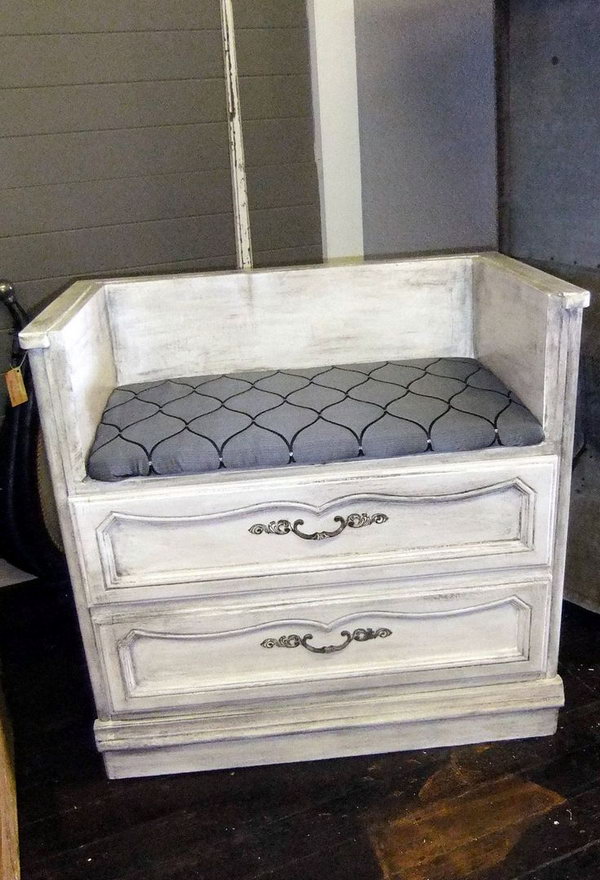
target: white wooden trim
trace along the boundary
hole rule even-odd
[[[232,0],[220,0],[222,28],[223,51],[225,74],[229,142],[237,261],[238,268],[247,269],[252,268],[253,262],[248,198],[246,176],[239,85]]]
[[[354,0],[308,0],[307,7],[309,30],[314,123],[315,127],[315,155],[319,179],[323,251],[324,259],[362,258],[364,254],[362,204],[361,162],[360,151],[354,11]]]
[[[237,708],[236,712],[219,716],[197,713],[191,716],[100,720],[95,723],[96,740],[110,778],[151,775],[253,765],[389,752],[399,749],[418,749],[502,739],[547,735],[556,731],[557,709],[564,701],[562,684],[559,677],[464,689],[430,692],[404,694],[382,687],[356,697],[342,692],[331,694],[262,703],[259,709],[248,703]]]

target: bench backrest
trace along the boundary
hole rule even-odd
[[[293,268],[126,280],[108,283],[106,293],[119,384],[169,377],[212,374],[241,370],[300,367],[434,356],[472,356],[471,260],[462,256],[339,266]]]

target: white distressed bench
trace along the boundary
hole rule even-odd
[[[23,347],[29,350],[97,711],[96,738],[110,776],[118,777],[319,758],[552,733],[563,697],[557,662],[580,328],[588,293],[498,254],[485,254],[363,264],[76,282],[20,334]]]

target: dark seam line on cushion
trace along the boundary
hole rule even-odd
[[[252,418],[253,424],[257,427],[269,431],[284,441],[288,449],[290,458],[289,464],[294,462],[293,441],[301,433],[320,419],[344,430],[348,430],[356,440],[359,447],[358,456],[361,452],[361,446],[359,438],[353,430],[347,426],[329,419],[323,415],[325,409],[343,402],[348,396],[348,392],[343,392],[339,389],[332,388],[315,381],[318,376],[325,375],[335,369],[343,370],[346,372],[352,372],[361,373],[365,378],[347,390],[352,390],[368,381],[368,374],[358,370],[350,370],[343,367],[337,367],[333,366],[313,377],[310,383],[309,383],[328,390],[336,390],[343,394],[342,399],[325,407],[320,410],[313,410],[318,417],[308,425],[304,426],[297,432],[292,441],[287,442],[287,439],[273,429],[267,428],[261,425],[257,425],[255,419],[282,406],[287,400],[287,396],[291,396],[294,392],[290,392],[286,397],[276,392],[262,392],[265,393],[272,393],[282,398],[281,403],[262,411]],[[296,406],[301,406],[303,405],[290,404]],[[309,406],[303,408],[312,409]],[[251,426],[247,426],[246,430]]]
[[[511,406],[515,402],[513,398],[510,398],[506,406],[497,414],[495,422],[496,436],[497,441],[498,439],[498,445],[505,446],[500,437],[500,432],[497,423],[501,415],[508,410]]]
[[[203,439],[210,443],[214,448],[218,459],[220,462],[220,455],[218,446],[211,438],[195,430],[191,426],[191,422],[186,422],[182,417],[174,416],[168,416],[183,422],[183,426],[180,431],[163,438],[156,442],[149,452],[147,452],[152,467],[154,467],[152,463],[152,459],[157,448],[163,443],[183,434],[186,430]],[[195,419],[190,420],[194,421]]]
[[[447,414],[452,408],[451,403],[452,399],[465,389],[461,389],[461,391],[457,392],[448,399],[447,404],[447,408],[444,413],[442,413],[431,422],[428,433],[430,446],[433,452],[433,442],[431,438],[431,431],[436,422]],[[467,380],[477,373],[481,368],[478,366],[473,372],[466,377]]]
[[[212,415],[220,410],[218,406],[217,408],[209,413],[204,414],[200,416],[194,416],[189,422],[179,416],[169,416],[178,419],[184,423],[184,427],[181,431],[167,437],[163,438],[154,445],[153,450],[156,449],[159,444],[178,435],[187,429],[196,436],[203,438],[210,442],[214,447],[220,459],[221,454],[219,445],[208,436],[197,430],[192,426],[194,422],[206,416]],[[237,433],[245,430],[251,425],[247,425]],[[216,400],[216,398],[210,398]],[[245,417],[250,418],[250,416]]]
[[[354,430],[323,415],[326,410],[343,402],[354,398],[349,397],[350,392],[363,385],[371,378],[371,373],[381,367],[374,367],[371,371],[367,372],[361,370],[347,369],[343,367],[336,368],[351,372],[361,373],[365,378],[349,388],[345,392],[341,392],[344,396],[341,401],[327,405],[320,412],[320,418],[324,421],[337,427],[345,428],[351,432],[358,444],[358,457],[364,456],[364,452],[362,448],[362,439],[363,431],[360,436],[355,433]],[[382,408],[380,404],[369,402],[363,402],[375,406]],[[319,387],[329,387],[317,382],[315,384]],[[385,409],[381,416],[372,423],[373,424],[385,415]],[[387,366],[391,362],[387,361],[381,366]]]
[[[120,390],[124,393],[129,393],[133,396],[127,400],[116,403],[109,407],[107,406],[104,411],[102,420],[106,414],[116,408],[124,405],[131,402],[131,400],[137,399],[137,395],[127,389],[114,389],[116,390]],[[115,393],[114,391],[111,393]]]
[[[186,424],[182,431],[161,440],[153,447],[153,451],[162,443],[166,442],[168,440],[172,439],[182,433],[186,430],[198,437],[205,440],[213,446],[218,456],[219,454],[219,448],[217,443],[210,437],[196,430],[190,422]]]
[[[124,427],[123,430],[124,430],[146,419],[155,416],[161,409],[160,405],[150,402],[142,402],[148,405],[156,407],[156,411],[149,416],[145,416],[141,419],[135,419]],[[126,406],[132,402],[130,400],[114,406],[105,412],[110,412],[123,406]],[[102,423],[119,429],[119,426],[104,419],[105,413],[102,420]],[[135,400],[140,400],[136,396]]]
[[[205,440],[211,444],[214,448],[220,462],[221,456],[218,443],[210,437],[196,430],[191,423],[186,427],[191,433],[200,438]]]
[[[431,438],[431,430],[436,421],[448,412],[451,407],[448,401],[438,398],[437,399],[446,404],[448,408],[436,418],[431,421],[428,427],[421,425],[426,434],[427,440],[427,448],[429,451],[433,451],[433,442]],[[417,392],[413,392],[411,386],[421,378],[424,378],[422,376],[410,381],[407,387],[407,391],[418,396],[425,396]],[[428,374],[428,369],[436,364],[441,362],[442,358],[437,358],[432,363],[428,364],[425,368],[421,368],[424,376]]]
[[[122,428],[109,422],[102,421],[101,423],[108,427],[114,428],[117,432],[117,436],[127,443],[131,443],[143,449],[148,455],[146,448],[140,442],[124,437],[122,432],[140,424],[147,420],[155,417],[161,410],[156,404],[154,404],[157,408],[157,412],[131,423]],[[109,440],[104,442],[101,446],[96,449],[92,449],[92,454],[94,454],[102,449],[109,443],[114,441],[117,437],[114,437]]]
[[[282,370],[279,370],[274,373],[260,379],[256,381],[255,387],[259,390],[268,393],[280,394],[280,392],[271,391],[268,389],[258,388],[257,385],[265,379],[270,379],[277,375],[287,376],[290,378],[299,379],[299,378],[304,380],[305,384],[298,388],[292,390],[285,395],[279,395],[287,398],[291,394],[304,389],[311,384],[311,380],[307,379],[306,377],[296,376],[294,374],[288,373]]]
[[[247,393],[249,389],[239,392],[237,392],[221,401],[221,408],[240,415],[243,415],[251,419],[251,423],[238,431],[225,440],[221,446],[219,451],[220,461],[220,468],[226,468],[223,458],[225,448],[227,444],[237,436],[247,431],[254,425],[257,429],[266,431],[280,438],[287,447],[289,456],[293,458],[293,451],[286,438],[274,430],[257,424],[255,420],[256,418],[280,407],[286,402],[285,397],[277,392],[264,391],[261,389],[256,388],[256,383],[261,379],[257,379],[252,382],[248,380],[240,380],[248,383],[251,388],[265,394],[272,394],[280,398],[280,402],[252,416],[242,410],[236,410],[234,407],[228,406],[228,402],[234,398],[243,394]],[[271,378],[279,372],[275,371],[265,378]],[[226,378],[232,378],[230,375]]]
[[[461,408],[451,402],[471,387],[475,390],[479,390],[468,384],[468,380],[482,368],[478,367],[475,371],[467,376],[465,380],[460,380],[453,377],[442,377],[445,378],[452,378],[456,381],[460,381],[464,383],[465,387],[453,394],[447,401],[434,395],[428,395],[421,392],[415,392],[421,396],[439,400],[448,404],[450,408],[436,418],[440,418],[445,415],[452,409],[458,412],[461,412],[483,420],[495,428],[496,427],[493,421],[480,413],[475,413],[470,410]],[[489,390],[485,393],[501,393],[499,392],[490,392]]]
[[[218,401],[221,409],[226,409],[239,415],[243,415],[251,419],[251,423],[226,439],[218,449],[220,463],[219,468],[227,468],[223,460],[225,447],[231,440],[248,430],[254,425],[257,429],[266,431],[280,438],[288,449],[289,462],[293,460],[293,448],[284,436],[274,430],[263,426],[256,423],[255,419],[264,414],[280,407],[287,401],[287,397],[299,389],[295,389],[286,396],[282,395],[278,392],[268,391],[256,387],[256,383],[265,379],[275,377],[280,371],[276,370],[267,376],[262,376],[253,381],[238,378],[234,375],[223,374],[220,378],[228,378],[245,382],[250,387],[233,394],[224,399],[212,398]],[[228,405],[229,401],[238,396],[248,392],[252,388],[266,394],[272,394],[280,398],[280,403],[261,411],[254,416]],[[319,412],[313,409],[317,417],[311,424],[318,420]],[[306,385],[302,386],[304,388],[311,384],[311,380],[306,380]],[[210,379],[197,386],[201,387],[211,381]],[[322,373],[330,372],[334,367],[330,367]],[[205,391],[203,396],[212,396],[206,395]]]
[[[239,392],[228,399],[222,404],[222,408],[234,413],[247,416],[246,417],[251,419],[251,423],[235,433],[225,440],[221,447],[221,457],[222,459],[225,447],[232,439],[247,431],[253,426],[260,430],[266,431],[283,440],[288,450],[288,455],[293,457],[293,451],[286,438],[273,429],[267,428],[256,423],[256,418],[283,406],[286,401],[281,395],[276,392],[261,392],[264,393],[271,393],[281,398],[279,403],[256,414],[256,416],[252,416],[242,410],[238,410],[228,405],[228,401],[234,397],[247,392]],[[226,468],[226,466],[222,460],[222,467]],[[261,389],[254,389],[259,391]]]
[[[339,391],[343,396],[341,400],[335,402],[320,410],[315,410],[311,407],[307,407],[300,404],[290,404],[292,405],[311,410],[316,413],[316,418],[308,425],[306,425],[299,429],[290,441],[274,430],[257,424],[255,419],[282,406],[293,393],[303,389],[295,389],[284,396],[278,392],[266,391],[263,393],[271,393],[281,398],[281,403],[262,411],[252,418],[252,422],[257,428],[268,431],[283,440],[288,449],[289,455],[289,459],[288,463],[295,463],[293,444],[297,438],[302,432],[316,423],[319,419],[343,430],[349,431],[356,440],[358,445],[358,457],[362,454],[362,445],[359,438],[353,430],[347,426],[329,419],[323,415],[325,409],[343,402],[348,399],[348,392],[367,382],[371,372],[380,367],[375,367],[368,373],[362,370],[358,370],[342,367],[331,366],[317,374],[307,381],[308,385],[312,384],[327,390]],[[315,380],[336,369],[360,374],[365,377],[345,392],[334,387],[325,385]],[[239,413],[240,411],[227,406],[227,402],[233,398],[229,397],[225,403],[225,407]],[[245,430],[252,426],[248,426],[233,436],[237,436]],[[223,450],[227,442],[234,438],[229,438],[223,446]],[[283,371],[276,371],[271,376]],[[255,388],[256,384],[252,383]]]
[[[162,444],[184,433],[186,430],[205,440],[214,447],[217,457],[217,461],[220,462],[219,450],[215,442],[210,437],[201,434],[190,427],[190,424],[185,424],[185,426],[178,432],[162,439],[155,444],[150,455],[150,463],[154,470],[154,466],[152,463],[152,458],[157,448]]]
[[[367,429],[377,422],[386,415],[392,418],[412,424],[413,424],[425,432],[426,437],[428,437],[427,430],[424,425],[405,416],[401,416],[391,412],[388,409],[392,404],[402,400],[410,393],[408,389],[405,389],[405,393],[389,401],[382,408],[380,404],[373,404],[381,407],[384,411],[380,417],[365,427],[361,435],[361,441]]]
[[[162,408],[170,403],[185,399],[194,393],[194,387],[180,381],[166,380],[161,384],[145,390],[135,395],[137,399],[148,403],[156,403],[155,401],[147,400],[140,395],[144,394],[147,391],[155,390],[157,388],[170,384],[177,385],[181,387],[189,389],[187,392],[162,404],[157,404]]]
[[[118,437],[126,443],[129,443],[142,449],[148,457],[148,453],[146,449],[142,444],[137,441],[127,438],[123,437],[119,431]],[[109,441],[108,441],[96,450],[94,450],[94,453],[100,451],[108,443],[112,442],[118,438],[114,437]],[[132,426],[127,426],[125,430],[129,427]]]
[[[253,425],[248,425],[225,440],[221,447],[221,465],[224,469],[227,467],[222,460],[225,448],[229,442],[233,440],[234,438],[247,431]],[[288,449],[288,454],[292,454],[292,451],[289,446],[288,442],[285,437],[284,437],[274,430],[262,428],[263,427],[254,423],[252,424],[260,430],[264,430],[280,438],[284,443]]]
[[[294,444],[301,433],[321,421],[351,434],[358,444],[358,456],[365,455],[362,446],[365,433],[387,415],[399,421],[414,425],[421,429],[427,438],[427,451],[433,451],[431,432],[434,425],[452,410],[469,415],[491,425],[495,432],[494,440],[487,446],[502,445],[497,427],[500,416],[509,409],[512,403],[518,404],[508,388],[506,392],[472,386],[470,379],[485,368],[474,359],[466,358],[449,359],[462,363],[472,363],[477,367],[464,378],[436,373],[432,368],[445,359],[441,357],[430,360],[425,367],[409,362],[378,362],[369,371],[356,366],[335,365],[322,369],[311,378],[284,370],[275,370],[267,375],[257,372],[255,380],[248,380],[236,374],[225,374],[209,376],[195,385],[181,380],[169,379],[148,385],[138,392],[128,388],[114,389],[131,395],[128,399],[106,408],[99,425],[112,428],[117,433],[92,451],[93,455],[118,439],[142,449],[150,457],[160,445],[188,431],[211,444],[219,457],[219,467],[225,467],[222,456],[227,445],[236,437],[254,427],[279,438],[288,450],[290,463],[294,462]],[[213,439],[190,426],[193,422],[220,411],[226,410],[251,420],[249,424],[226,439],[220,447]],[[142,443],[123,436],[123,432],[155,417],[159,413],[184,425],[180,430],[157,441],[149,452]],[[313,413],[315,417],[310,423],[299,428],[289,441],[279,431],[258,423],[257,419],[282,407],[287,402],[293,408]],[[391,405],[404,399],[410,393],[414,396],[438,401],[446,406],[445,410],[431,421],[428,429],[421,423],[389,411]],[[353,401],[381,410],[381,414],[362,428],[359,435],[350,426],[325,415],[328,410],[347,401]],[[458,406],[452,402],[470,388],[488,395],[495,394],[509,399],[493,421],[486,416]],[[121,428],[106,419],[107,414],[135,400],[155,406],[155,412]],[[170,404],[185,400],[194,394],[214,402],[215,409],[187,421],[184,417],[163,411]],[[426,375],[461,383],[464,387],[454,393],[447,399],[435,395],[412,391],[412,386]],[[252,389],[279,398],[279,402],[251,415],[228,403]],[[319,409],[303,403],[292,402],[288,398],[312,385],[340,395],[340,399]],[[382,404],[376,401],[357,398],[353,392],[371,381],[403,389],[404,393]],[[421,373],[406,384],[372,376],[378,370],[395,366],[415,370]],[[186,393],[160,404],[140,396],[147,392],[169,384],[190,390]],[[224,379],[243,384],[247,387],[224,398],[218,398],[203,390],[206,385]],[[344,390],[319,381],[335,370],[364,377]],[[278,376],[304,381],[300,388],[294,388],[285,394],[260,387],[263,382]],[[153,469],[151,459],[148,466]]]
[[[149,458],[151,459],[157,447],[162,443],[174,437],[178,436],[184,432],[185,430],[189,428],[189,425],[183,417],[175,416],[171,415],[167,415],[166,417],[175,419],[183,424],[183,426],[180,430],[168,435],[167,437],[164,437],[157,441],[148,451]]]
[[[475,413],[470,410],[461,408],[455,405],[451,405],[451,409],[452,409],[456,412],[467,414],[473,417],[482,419],[495,429],[496,427],[494,421],[486,416],[480,413]],[[468,389],[464,389],[458,392],[456,396],[458,396]]]
[[[511,396],[512,392],[508,389],[506,393],[492,389],[480,389],[470,384],[470,380],[473,374],[467,377],[467,387],[476,390],[483,391],[488,394],[497,394],[508,399],[507,403],[497,414],[493,421],[484,416],[479,414],[475,414],[470,411],[455,407],[456,411],[468,413],[472,415],[476,415],[487,420],[494,427],[495,433],[495,438],[488,448],[494,445],[498,445],[503,446],[499,433],[498,422],[499,416],[508,409],[513,401]]]

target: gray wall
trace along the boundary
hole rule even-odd
[[[105,0],[97,5],[84,0],[4,0],[0,14],[0,273],[14,280],[27,304],[34,306],[74,276],[218,267],[234,264],[234,243],[219,7],[218,0],[129,0]],[[313,246],[320,241],[308,71],[308,43],[303,0],[235,0],[243,118],[248,152],[255,245],[258,263],[318,256]]]
[[[510,4],[508,52],[508,75],[505,79],[505,114],[507,121],[506,149],[508,153],[506,191],[509,209],[505,214],[504,244],[511,253],[524,259],[600,268],[600,3],[595,0],[514,0]]]
[[[75,277],[227,267],[235,266],[235,255],[219,0],[42,0],[1,0],[0,15],[0,276],[13,280],[25,305],[34,310]],[[308,40],[304,0],[234,0],[256,264],[316,261],[321,257],[320,225],[309,84]],[[0,364],[6,365],[8,317],[0,312]]]
[[[494,1],[488,0],[355,0],[365,253],[370,256],[403,252],[496,247],[497,234],[494,44]]]
[[[251,222],[255,266],[320,261],[322,254],[318,186],[314,153],[307,22],[304,0],[233,0]]]
[[[15,281],[28,306],[36,304],[73,276],[232,264],[234,248],[225,112],[224,85],[218,0],[172,0],[168,2],[104,0],[97,4],[81,0],[4,0],[0,17],[0,116],[2,123],[0,146],[0,272]]]
[[[600,571],[598,551],[600,412],[600,3],[596,0],[505,0],[502,93],[504,172],[502,211],[502,250],[592,290],[591,305],[584,313],[578,416],[587,446],[574,467],[565,590],[568,599],[596,611],[600,609]]]
[[[600,61],[600,3],[593,0],[507,0],[506,15],[502,101],[504,125],[503,250],[592,290],[592,303],[584,315],[581,414],[587,442],[600,448]]]

